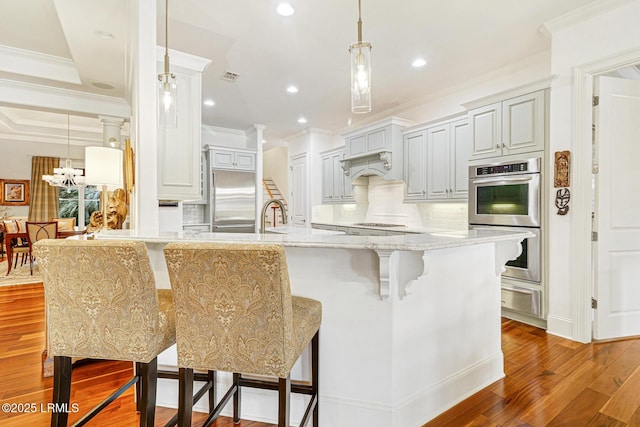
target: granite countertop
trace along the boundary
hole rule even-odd
[[[286,234],[302,234],[325,235],[342,235],[346,234],[342,231],[338,231],[298,227],[286,225],[285,226],[273,227],[266,227],[265,230],[267,233]]]
[[[190,231],[151,234],[138,232],[134,230],[108,230],[95,234],[95,239],[117,239],[138,240],[150,243],[165,243],[183,241],[205,242],[254,243],[269,243],[280,244],[289,247],[389,250],[424,251],[451,248],[509,240],[520,240],[534,235],[529,232],[504,231],[485,229],[450,231],[387,236],[358,236],[339,234],[293,233],[287,234],[235,233],[191,232]]]

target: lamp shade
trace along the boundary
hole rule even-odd
[[[105,185],[110,189],[118,188],[123,186],[123,153],[120,149],[104,147],[85,147],[85,183],[91,185]]]

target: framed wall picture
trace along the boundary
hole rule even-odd
[[[20,180],[4,179],[0,181],[0,189],[2,193],[0,198],[2,201],[2,205],[9,206],[23,206],[29,204],[29,180]]]

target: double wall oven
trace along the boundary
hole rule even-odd
[[[469,223],[471,228],[496,228],[512,230],[525,230],[533,233],[535,237],[527,238],[521,243],[522,251],[517,259],[509,261],[502,276],[502,306],[513,311],[540,318],[544,315],[543,304],[543,287],[541,283],[542,268],[541,261],[542,235],[541,158],[537,157],[521,160],[516,160],[479,165],[469,166]]]

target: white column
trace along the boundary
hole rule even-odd
[[[106,147],[118,148],[122,148],[121,131],[122,127],[124,123],[124,118],[107,116],[102,116],[102,115],[98,117],[102,121],[103,135],[103,145]]]
[[[256,181],[256,222],[256,231],[262,231],[258,230],[261,219],[260,217],[262,209],[263,202],[263,146],[262,148],[263,133],[266,127],[267,126],[256,124],[254,125],[255,131],[256,157],[256,173],[255,177]]]
[[[135,153],[135,183],[130,211],[131,227],[145,233],[154,234],[159,231],[159,218],[157,180],[157,135],[156,112],[156,84],[157,80],[156,61],[156,23],[157,9],[155,0],[135,0],[130,3],[130,18],[129,33],[131,34],[127,74],[127,97],[132,107],[130,137]]]

